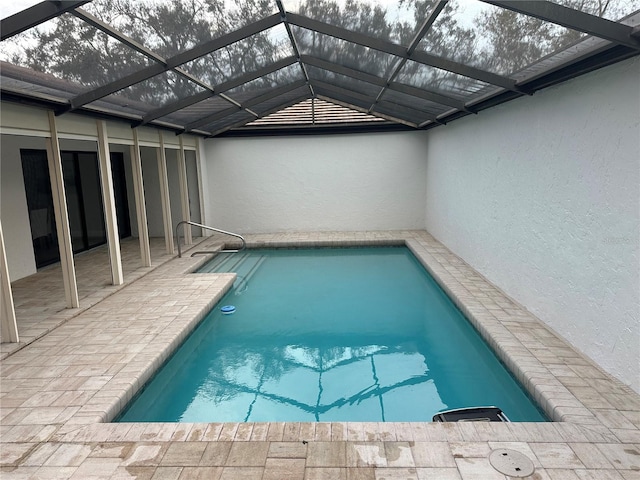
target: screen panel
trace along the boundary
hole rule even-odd
[[[66,101],[72,98],[84,90],[81,86],[52,76],[47,74],[36,72],[24,67],[19,67],[6,62],[0,62],[0,83],[3,91],[17,92],[22,93],[28,96],[51,98],[61,101]]]
[[[497,74],[509,76],[554,52],[567,47],[585,36],[580,32],[475,0],[451,0],[419,44],[417,49],[451,60]]]
[[[0,19],[4,19],[13,15],[29,8],[35,5],[42,0],[22,0],[19,2],[0,2]]]
[[[214,114],[225,110],[233,106],[232,103],[219,96],[213,96],[203,101],[199,102],[167,115],[158,118],[157,120],[159,121],[181,125],[186,125],[196,121],[208,115]]]
[[[46,74],[74,85],[74,90],[80,93],[108,84],[155,63],[146,56],[134,50],[101,31],[68,13],[59,16],[3,41],[0,50],[0,59],[15,65],[29,68],[37,72]]]
[[[372,101],[363,99],[355,96],[350,95],[350,92],[346,91],[340,91],[340,92],[323,88],[324,87],[314,87],[316,94],[320,96],[325,97],[330,100],[334,100],[345,104],[357,107],[365,111],[368,111],[372,104]]]
[[[307,66],[307,71],[311,80],[316,80],[321,81],[370,96],[375,99],[381,90],[380,86],[366,82],[347,76],[312,66]]]
[[[612,1],[594,0],[549,0],[553,3],[578,10],[599,17],[615,21],[620,20],[633,13],[640,11],[640,0],[616,0]]]
[[[198,129],[209,132],[212,134],[216,134],[221,130],[227,127],[231,127],[241,123],[242,122],[248,122],[254,120],[256,117],[243,110],[241,110],[222,119],[217,120],[204,126]]]
[[[246,38],[182,65],[182,68],[200,80],[212,86],[240,77],[250,72],[255,71],[283,59],[294,55],[294,51],[284,25],[280,24],[263,32]]]
[[[381,101],[374,106],[373,111],[379,113],[401,119],[409,122],[418,125],[425,121],[429,120],[432,115],[424,112],[400,105],[388,102]]]
[[[293,101],[301,97],[311,95],[308,86],[303,86],[292,90],[284,94],[269,100],[251,106],[251,110],[262,116],[272,111],[280,106],[284,107],[289,105]]]
[[[107,104],[117,105],[123,108],[129,113],[134,113],[141,116],[151,112],[159,107],[193,95],[205,90],[197,85],[172,71],[167,71],[107,96],[97,101],[89,103],[88,107]]]
[[[465,101],[471,100],[488,92],[496,89],[496,87],[481,81],[434,67],[408,60],[396,78],[398,82],[437,93],[441,93],[454,98]]]
[[[411,95],[409,95],[399,92],[387,89],[381,98],[382,101],[384,101],[393,103],[421,111],[429,114],[435,117],[452,109],[450,106],[440,104]]]
[[[291,29],[298,45],[298,49],[302,55],[308,55],[378,76],[386,78],[396,64],[398,57],[393,55],[317,32],[292,25]]]
[[[295,63],[254,80],[243,84],[237,87],[224,91],[226,95],[241,103],[251,98],[267,93],[276,88],[292,83],[296,81],[306,79],[299,64]]]
[[[82,7],[87,11],[158,54],[166,59],[190,49],[197,45],[222,36],[256,21],[278,12],[275,2],[249,2],[165,0],[128,0],[124,1],[104,0],[95,0]]]
[[[331,2],[312,0],[284,0],[283,5],[287,11],[305,16],[320,21],[402,45],[408,45],[420,26],[420,21],[433,9],[434,1],[408,1],[402,2],[363,0],[356,0],[345,2]]]

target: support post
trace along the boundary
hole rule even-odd
[[[75,269],[65,190],[60,149],[54,113],[50,110],[48,113],[51,137],[46,139],[46,146],[56,225],[66,302],[67,308],[79,308],[79,301]]]
[[[120,243],[114,194],[112,172],[108,140],[105,121],[97,119],[99,164],[100,170],[101,187],[104,207],[104,212],[111,271],[112,281],[112,285],[120,285],[124,283],[120,248]]]
[[[180,190],[181,205],[182,221],[191,221],[190,212],[189,199],[187,179],[186,164],[184,148],[183,137],[179,136],[180,148],[178,155],[178,166]],[[184,240],[186,245],[190,245],[193,243],[192,238],[191,225],[184,225]]]
[[[174,250],[174,245],[172,225],[170,200],[169,193],[168,176],[167,169],[166,156],[162,132],[158,132],[159,136],[160,146],[157,152],[158,169],[162,209],[164,229],[166,249],[167,253],[173,254]]]
[[[139,242],[142,265],[146,267],[151,266],[151,261],[148,226],[142,169],[140,149],[138,134],[137,129],[133,129],[133,133],[134,145],[130,147],[130,152],[134,191]]]
[[[1,291],[0,328],[0,332],[3,342],[18,343],[19,339],[12,293],[6,256],[4,240],[2,230],[1,220],[0,223],[0,273]]]

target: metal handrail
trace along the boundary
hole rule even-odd
[[[178,250],[178,255],[181,259],[182,255],[180,243],[179,227],[183,225],[189,225],[224,234],[232,236],[240,239],[242,243],[241,249],[220,250],[210,251],[200,251],[194,252],[191,256],[199,254],[224,253],[236,253],[241,251],[246,248],[246,243],[245,239],[241,235],[194,222],[190,221],[180,221],[176,226],[175,230],[176,238],[176,242]]]

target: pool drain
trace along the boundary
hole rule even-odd
[[[518,451],[507,449],[498,449],[492,451],[489,457],[490,464],[498,471],[503,474],[513,477],[527,477],[533,474],[535,469],[531,460],[526,456]]]

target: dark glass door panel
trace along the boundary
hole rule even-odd
[[[97,154],[93,152],[62,152],[63,169],[72,241],[74,253],[86,250],[106,243],[106,231],[104,221]]]
[[[25,188],[36,266],[39,268],[59,261],[59,251],[52,195],[46,151],[23,149],[21,153],[21,158]]]
[[[81,185],[79,183],[79,174],[76,156],[73,152],[62,152],[62,164],[70,231],[74,254],[87,249],[85,237],[84,207],[83,202]]]
[[[79,174],[79,183],[82,193],[84,209],[85,235],[86,248],[91,248],[106,243],[106,231],[102,196],[97,154],[94,152],[77,152],[77,162]]]
[[[62,151],[62,166],[73,251],[77,253],[106,243],[106,231],[97,152],[82,152]],[[59,261],[59,251],[46,151],[22,149],[21,153],[22,165],[36,266],[39,268]],[[120,238],[129,237],[131,233],[123,153],[115,153],[111,155],[115,198]]]
[[[119,237],[124,238],[131,236],[131,228],[126,183],[125,166],[123,154],[119,152],[113,152],[111,155],[112,175],[113,179],[115,204],[118,223]]]

